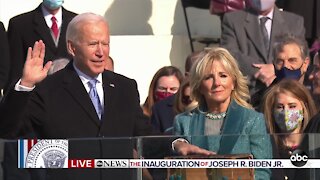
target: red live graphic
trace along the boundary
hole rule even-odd
[[[68,162],[68,168],[95,168],[95,163],[94,159],[69,159]]]

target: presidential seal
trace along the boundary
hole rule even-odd
[[[28,153],[26,157],[25,166],[27,168],[68,168],[68,163],[66,162],[68,159],[68,140],[65,140],[56,139],[52,140],[41,140],[36,143],[31,149]]]

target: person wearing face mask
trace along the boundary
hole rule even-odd
[[[274,55],[275,78],[272,84],[276,83],[284,79],[293,79],[298,81],[306,86],[311,88],[311,86],[308,78],[305,78],[310,62],[309,54],[309,50],[306,41],[292,36],[283,36],[280,41],[275,44],[274,49],[275,57]]]
[[[196,106],[197,102],[192,100],[191,97],[191,91],[190,82],[187,78],[182,84],[177,94],[177,96],[174,103],[174,108],[175,114],[178,114],[183,113],[183,112],[192,110],[193,107]]]
[[[149,89],[148,95],[142,107],[144,113],[147,117],[151,117],[152,113],[152,109],[153,105],[157,102],[173,95],[177,92],[183,79],[183,75],[179,69],[173,66],[167,66],[160,68],[155,74],[150,84]]]
[[[62,7],[64,0],[43,0],[41,4],[35,9],[29,12],[23,13],[10,19],[7,34],[10,53],[10,71],[7,84],[8,87],[14,84],[22,75],[23,68],[27,55],[28,48],[33,46],[35,42],[41,40],[45,43],[46,47],[44,59],[45,63],[51,60],[66,59],[71,60],[72,56],[67,52],[66,39],[66,31],[69,23],[77,14],[73,12],[69,11]],[[4,165],[6,179],[22,179],[27,180],[40,179],[44,179],[42,170],[30,171],[18,169],[14,162],[17,162],[16,158],[17,154],[15,146],[11,147],[6,145],[5,155],[6,161]],[[53,16],[56,18],[56,26],[53,26],[53,20],[51,20]],[[55,34],[53,31],[54,28]]]
[[[229,50],[238,62],[241,70],[250,80],[250,86],[251,102],[255,108],[259,105],[261,98],[261,91],[263,91],[271,84],[275,77],[275,72],[273,64],[273,57],[274,51],[272,47],[278,36],[285,34],[290,34],[303,39],[305,35],[304,21],[302,17],[292,13],[281,11],[275,5],[275,0],[247,0],[246,2],[249,8],[243,10],[227,13],[224,16],[222,23],[221,46]]]
[[[158,131],[167,135],[171,135],[173,132],[172,133],[172,128],[174,117],[177,114],[175,106],[177,100],[181,98],[179,93],[183,83],[182,81],[178,92],[172,96],[156,102],[153,106],[152,109],[151,122],[156,131]],[[188,55],[185,61],[185,69],[184,67],[185,72],[184,74],[185,76],[184,81],[188,81],[190,72],[192,66],[205,54],[204,50],[201,51],[197,51],[192,53]]]
[[[45,63],[51,60],[53,61],[57,59],[66,58],[70,60],[72,57],[68,54],[66,44],[66,30],[69,23],[76,14],[73,12],[69,11],[62,7],[64,0],[43,0],[41,4],[35,9],[29,12],[21,14],[10,19],[8,29],[8,39],[10,47],[11,67],[9,79],[10,82],[16,81],[22,75],[22,71],[24,63],[26,58],[28,47],[32,47],[36,41],[42,40],[46,45],[45,59]]]
[[[262,110],[265,116],[267,127],[270,134],[273,134],[273,157],[276,158],[285,159],[289,158],[292,152],[297,149],[301,142],[303,135],[299,133],[303,133],[309,121],[317,112],[314,102],[308,89],[303,85],[297,81],[290,79],[284,79],[271,87],[264,96]],[[294,169],[273,169],[272,175],[272,179],[290,179],[301,178]]]
[[[72,61],[63,69],[47,77],[48,71],[52,65],[51,60],[44,65],[45,44],[41,40],[36,42],[33,47],[28,49],[28,54],[21,79],[10,89],[0,104],[0,138],[27,138],[28,133],[33,133],[33,138],[42,139],[54,139],[58,138],[75,139],[69,141],[69,153],[74,157],[90,157],[94,159],[115,157],[129,159],[133,157],[132,151],[133,145],[125,139],[117,139],[123,137],[145,136],[152,134],[152,126],[148,125],[140,107],[137,84],[134,80],[113,72],[105,70],[106,61],[109,57],[110,47],[110,31],[108,23],[103,16],[92,13],[83,13],[73,18],[69,23],[66,34],[68,52],[72,55]],[[79,180],[132,179],[135,174],[134,170],[126,169],[80,170],[82,171],[65,170],[33,169],[32,171],[44,171],[44,176],[41,180],[48,179]],[[20,171],[17,167],[18,160],[9,162],[17,166],[12,167]],[[18,179],[28,180],[25,176]],[[111,138],[104,142],[106,136]],[[19,133],[23,129],[25,133]]]

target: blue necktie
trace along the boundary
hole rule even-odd
[[[90,88],[89,95],[94,106],[96,111],[99,118],[100,120],[101,118],[101,116],[103,112],[102,111],[102,106],[100,102],[99,96],[97,92],[96,86],[97,80],[95,79],[93,79],[89,81],[88,84]]]

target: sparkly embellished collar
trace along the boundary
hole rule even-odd
[[[226,114],[226,112],[224,112],[216,114],[212,113],[208,113],[206,114],[206,118],[210,119],[211,120],[221,120],[225,118]]]

